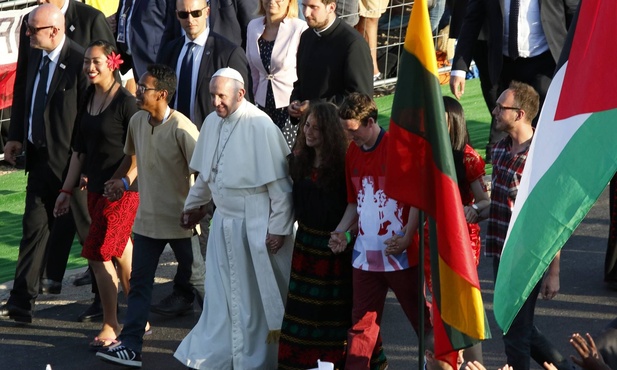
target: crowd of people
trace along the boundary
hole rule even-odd
[[[344,7],[335,0],[281,0],[231,1],[231,5],[214,0],[119,0],[115,16],[74,0],[45,0],[23,19],[9,139],[4,149],[7,162],[25,154],[28,175],[23,230],[13,289],[7,302],[0,307],[0,317],[30,324],[38,294],[60,294],[70,246],[76,231],[92,273],[94,302],[80,318],[81,322],[102,317],[102,326],[90,344],[99,359],[131,367],[141,368],[143,339],[150,331],[149,312],[175,317],[192,312],[195,300],[202,308],[200,319],[173,354],[186,367],[200,369],[309,369],[319,360],[333,363],[335,369],[385,369],[389,366],[382,344],[380,327],[387,291],[392,289],[416,334],[424,333],[426,369],[452,369],[434,356],[429,302],[419,302],[418,249],[419,210],[390,197],[383,190],[389,133],[377,123],[378,111],[372,97],[374,80],[382,77],[376,61],[376,24],[388,1],[351,1],[361,23],[351,24],[351,17],[338,18]],[[542,0],[510,0],[507,8],[488,0],[468,0],[446,5],[463,16],[450,88],[457,99],[465,92],[461,72],[468,72],[472,53],[488,70],[483,81],[496,135],[491,141],[492,190],[489,196],[484,180],[485,161],[470,145],[462,106],[451,96],[443,100],[463,208],[476,264],[481,253],[479,221],[488,219],[485,255],[494,257],[495,275],[538,113],[577,1],[548,8]],[[553,298],[559,290],[559,254],[503,337],[509,369],[529,370],[531,357],[547,369],[572,369],[571,365],[533,325],[536,297]],[[582,358],[571,361],[587,370],[611,368],[614,328],[601,336],[598,349],[590,336],[573,335],[570,341]],[[170,245],[178,262],[172,292],[155,305],[151,301],[158,260],[166,245]],[[459,351],[458,369],[483,370],[481,344]],[[483,56],[472,49],[483,26],[490,28],[488,50]],[[118,286],[128,299],[123,323],[118,318]],[[431,11],[443,12],[445,0],[436,0]],[[550,9],[551,28],[538,25]],[[428,274],[427,291],[433,288]]]

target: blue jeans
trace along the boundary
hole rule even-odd
[[[173,239],[155,239],[134,233],[132,269],[130,280],[130,290],[127,302],[127,310],[122,331],[118,339],[127,347],[141,353],[145,328],[148,319],[154,281],[155,273],[158,266],[159,258],[167,244],[171,246],[178,262],[178,271],[174,280],[174,291],[186,293],[185,298],[193,300],[194,296],[193,290],[202,290],[197,294],[203,297],[204,285],[203,276],[200,283],[195,282],[186,286],[176,286],[178,282],[191,282],[191,269],[193,258],[191,238]],[[201,258],[200,253],[196,258]]]

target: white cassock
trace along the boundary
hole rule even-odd
[[[199,175],[185,202],[185,210],[197,208],[213,198],[216,208],[211,224],[206,257],[205,300],[202,314],[197,324],[182,342],[174,356],[189,368],[223,370],[277,369],[278,342],[268,340],[280,332],[288,286],[292,251],[293,208],[291,195],[292,187],[286,159],[290,149],[279,129],[266,114],[250,103],[243,101],[238,109],[224,120],[212,112],[204,121],[190,166]],[[286,236],[284,245],[275,256],[269,253],[265,243],[267,233]]]

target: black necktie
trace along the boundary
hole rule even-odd
[[[186,44],[186,51],[182,62],[176,95],[176,109],[190,119],[191,116],[190,112],[191,100],[191,84],[193,71],[193,52],[195,44],[192,41]]]
[[[519,56],[518,49],[518,21],[520,4],[520,0],[511,0],[510,6],[509,19],[509,30],[508,47],[508,51],[510,58],[515,59]]]
[[[32,139],[33,143],[37,148],[45,144],[45,133],[44,114],[47,96],[47,86],[49,75],[49,64],[50,60],[48,56],[43,57],[43,63],[39,71],[39,79],[34,99],[34,104],[32,112]]]

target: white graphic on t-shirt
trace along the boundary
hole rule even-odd
[[[362,234],[370,236],[385,235],[391,236],[400,231],[403,227],[402,218],[402,208],[398,206],[397,201],[388,197],[381,188],[376,191],[373,177],[362,177],[362,187],[358,194],[358,207],[359,219],[358,224]]]

